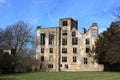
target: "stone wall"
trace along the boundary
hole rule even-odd
[[[36,40],[36,59],[40,60],[40,62],[44,64],[45,67],[44,67],[46,71],[102,71],[103,69],[103,65],[101,65],[97,64],[94,60],[94,54],[96,53],[92,52],[92,50],[95,46],[95,42],[98,37],[98,27],[96,23],[93,23],[89,29],[87,30],[84,28],[82,33],[81,34],[78,30],[78,23],[77,19],[76,21],[71,18],[62,18],[59,23],[59,27],[51,28],[45,28],[37,27]],[[50,42],[49,36],[50,38],[49,33],[52,32],[54,33],[54,44],[50,45],[49,40]],[[43,45],[41,45],[42,35],[40,34],[44,34],[45,36],[45,44]],[[44,56],[44,61],[41,62],[41,56]],[[52,53],[49,52],[50,48],[54,49]],[[44,48],[44,53],[41,53],[41,48]],[[54,59],[50,60],[50,58],[51,57]],[[67,52],[63,52],[67,50]],[[43,39],[44,41],[44,38]]]

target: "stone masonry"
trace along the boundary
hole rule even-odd
[[[44,69],[44,71],[102,71],[103,69],[103,65],[99,65],[99,64],[95,62],[94,58],[93,58],[95,53],[92,51],[95,46],[95,42],[98,37],[98,27],[96,23],[93,23],[89,29],[87,31],[84,27],[82,33],[78,32],[78,22],[74,20],[71,18],[61,18],[59,22],[59,27],[42,28],[39,26],[37,27],[36,40],[36,59],[41,63],[40,68],[40,69]]]

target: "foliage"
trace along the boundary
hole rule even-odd
[[[120,22],[115,22],[111,23],[110,27],[105,31],[101,34],[99,35],[99,39],[97,40],[96,45],[95,53],[96,53],[95,57],[98,61],[99,63],[104,64],[112,65],[115,64],[120,64],[120,50],[119,52],[120,48]]]
[[[13,57],[14,56],[10,55],[7,53],[0,52],[0,73],[10,73],[14,72],[14,68]]]
[[[16,72],[26,72],[37,71],[37,67],[39,63],[38,62],[36,59],[28,55],[27,57],[19,57],[19,59],[17,61],[15,69]]]

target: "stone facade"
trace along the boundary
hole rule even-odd
[[[93,23],[89,29],[87,31],[84,27],[82,33],[79,33],[78,30],[78,22],[74,20],[71,18],[61,18],[59,22],[59,27],[42,28],[39,26],[37,27],[36,40],[36,59],[40,61],[40,63],[43,63],[40,66],[41,69],[45,68],[45,71],[101,71],[103,70],[103,66],[95,62],[93,58],[94,56],[94,55],[93,51],[92,51],[95,46],[95,42],[98,37],[98,27],[96,23]]]
[[[4,53],[11,55],[15,55],[15,49],[0,49],[0,55],[1,53],[6,54]]]

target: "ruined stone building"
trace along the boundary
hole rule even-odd
[[[15,55],[15,49],[0,49],[0,54],[4,54]]]
[[[96,23],[93,23],[87,31],[84,27],[82,33],[78,32],[78,21],[74,20],[71,18],[61,18],[59,22],[59,27],[54,27],[42,28],[39,26],[37,27],[36,40],[36,59],[39,60],[42,65],[40,65],[40,69],[41,68],[45,67],[43,68],[47,71],[99,71],[103,70],[103,66],[98,64],[94,61],[93,57],[95,53],[92,51],[95,46],[95,42],[98,37],[98,27]]]

